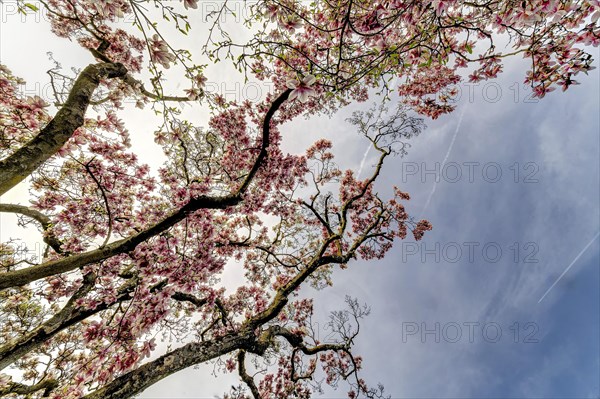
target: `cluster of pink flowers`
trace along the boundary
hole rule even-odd
[[[29,97],[21,95],[19,91],[24,82],[20,79],[12,74],[8,68],[0,63],[0,126],[2,126],[2,132],[0,135],[0,158],[10,153],[31,139],[36,131],[45,125],[50,119],[47,110],[49,104],[38,96],[33,96]]]
[[[294,5],[293,1],[286,0],[280,4],[272,4],[265,2],[263,14],[272,22],[276,22],[279,28],[290,34],[292,34],[303,26],[301,19],[298,14],[294,14]]]
[[[580,47],[580,52],[572,51],[576,46],[589,45],[598,46],[600,31],[597,22],[600,17],[600,6],[597,1],[586,0],[578,4],[553,0],[540,0],[523,2],[514,7],[503,1],[492,2],[484,7],[445,0],[429,0],[418,4],[399,1],[345,2],[334,6],[322,2],[311,8],[299,2],[287,2],[281,7],[268,1],[263,2],[264,13],[272,21],[281,21],[282,15],[302,16],[303,20],[310,21],[294,39],[282,37],[279,31],[265,32],[264,41],[256,40],[258,49],[277,56],[269,59],[260,58],[253,68],[260,71],[262,77],[294,74],[304,70],[319,70],[319,89],[332,90],[358,100],[363,98],[357,87],[376,86],[382,73],[398,76],[404,80],[400,85],[400,94],[421,113],[435,118],[454,109],[451,105],[434,97],[447,87],[461,79],[460,69],[467,69],[470,81],[492,79],[502,72],[501,60],[509,53],[520,53],[531,59],[532,66],[527,79],[537,96],[542,96],[557,87],[569,88],[576,73],[589,71],[590,61]],[[488,38],[509,31],[513,48],[501,53]],[[309,83],[297,81],[287,87],[300,88],[298,94],[303,101],[314,95]],[[357,76],[364,76],[362,85],[346,84]],[[548,57],[553,64],[546,64],[542,57]],[[323,106],[327,101],[322,100],[315,105]],[[476,47],[484,47],[477,54]],[[544,24],[538,22],[552,20]]]
[[[166,69],[170,68],[170,64],[174,62],[176,58],[169,48],[166,42],[155,33],[150,41],[150,57],[153,62],[161,64]]]

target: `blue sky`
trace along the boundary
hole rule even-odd
[[[371,381],[382,381],[391,395],[398,398],[594,398],[600,397],[600,330],[599,241],[596,235],[599,229],[599,85],[597,72],[580,78],[582,85],[564,93],[554,93],[535,103],[524,102],[529,92],[524,89],[516,103],[514,82],[522,82],[523,64],[512,61],[503,76],[496,82],[504,95],[496,102],[484,100],[485,82],[475,88],[472,102],[464,95],[455,114],[428,123],[428,129],[413,141],[408,155],[389,164],[379,187],[395,184],[412,194],[409,210],[430,220],[434,227],[415,250],[414,244],[398,244],[384,261],[353,265],[348,273],[341,272],[334,291],[347,293],[360,284],[359,298],[371,304],[373,312],[362,332],[359,348],[365,356],[365,372]],[[438,162],[440,180],[426,210],[422,212],[435,183],[435,173],[420,174],[424,170],[434,171]],[[539,304],[541,297],[587,245],[590,245]],[[434,333],[423,334],[423,328],[434,331],[439,322],[439,344]],[[417,334],[401,336],[416,325],[420,326]],[[456,340],[457,324],[461,329],[462,337]],[[473,340],[469,336],[469,326],[474,326]],[[474,174],[469,182],[469,164]],[[500,327],[502,336],[494,338]],[[490,88],[488,100],[494,97]],[[457,180],[457,170],[463,173]],[[463,111],[462,123],[457,126]]]
[[[317,315],[324,321],[328,312],[343,308],[346,293],[372,306],[372,313],[362,326],[356,349],[364,358],[364,378],[371,383],[381,382],[393,398],[600,398],[600,309],[599,238],[593,239],[600,229],[600,116],[600,83],[598,71],[577,78],[582,84],[562,93],[555,92],[536,102],[530,102],[530,91],[521,86],[526,64],[512,59],[498,81],[473,87],[473,98],[469,100],[469,86],[463,85],[456,113],[427,122],[428,128],[413,140],[407,156],[390,160],[377,186],[382,195],[389,194],[393,184],[412,194],[407,209],[411,214],[429,219],[435,228],[417,245],[409,241],[397,245],[382,262],[354,262],[347,271],[335,272],[334,287],[321,292],[304,291],[304,295],[316,295]],[[336,118],[300,121],[286,128],[286,146],[291,150],[305,147],[323,135],[334,142],[340,165],[358,170],[367,144],[343,122],[348,112],[341,112]],[[22,36],[24,42],[17,46],[6,36],[0,35],[0,59],[31,83],[51,66],[44,53],[47,48],[67,56],[65,66],[83,65],[92,60],[66,41],[49,36],[46,47],[40,47],[38,35]],[[228,377],[218,380],[208,374],[212,366],[181,372],[158,383],[143,394],[142,398],[196,398],[220,395],[235,381]],[[136,113],[131,115],[134,145],[147,139]],[[540,299],[588,243],[589,247],[539,303]],[[437,185],[433,174],[420,175],[422,170],[434,170],[437,162],[441,174]],[[439,324],[439,343],[433,334],[422,335],[422,327],[432,330]],[[16,191],[4,201],[15,201],[26,191]],[[327,396],[343,397],[345,388],[336,393],[327,392]],[[32,51],[25,60],[21,55],[24,47]],[[462,335],[451,343],[458,325]],[[368,156],[363,174],[374,160]],[[17,34],[24,24],[10,26]],[[416,334],[408,335],[409,328],[418,327]],[[43,23],[31,30],[43,32]],[[474,176],[469,182],[469,164]],[[463,174],[455,180],[457,169]],[[475,249],[470,260],[469,248]],[[154,157],[150,151],[142,156]]]

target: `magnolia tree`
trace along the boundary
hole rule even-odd
[[[239,373],[240,385],[223,395],[229,398],[308,398],[325,383],[335,387],[342,381],[349,397],[381,397],[383,388],[370,386],[359,377],[361,358],[351,352],[361,320],[369,310],[348,298],[348,309],[331,315],[329,340],[321,343],[312,325],[313,301],[297,295],[304,284],[320,288],[331,284],[332,271],[358,261],[382,258],[395,242],[411,233],[418,241],[431,226],[428,221],[409,218],[402,203],[410,197],[396,187],[392,198],[379,196],[373,187],[387,157],[404,152],[404,141],[424,129],[419,114],[433,118],[452,111],[452,87],[465,75],[473,82],[498,76],[504,57],[517,55],[531,61],[524,78],[537,96],[578,83],[574,77],[593,68],[586,47],[599,45],[599,0],[483,0],[461,1],[429,0],[261,1],[248,3],[244,20],[250,39],[238,41],[220,17],[231,7],[226,0],[206,19],[208,33],[197,36],[197,48],[178,49],[176,40],[166,40],[165,29],[193,35],[190,24],[201,3],[196,0],[179,2],[155,0],[47,0],[34,4],[17,1],[21,13],[45,13],[53,33],[89,50],[89,65],[73,76],[57,67],[47,73],[55,97],[47,99],[19,94],[19,74],[0,64],[0,195],[23,182],[31,195],[20,204],[0,203],[0,211],[19,214],[19,222],[41,230],[46,247],[41,258],[22,257],[16,240],[0,243],[0,393],[8,397],[93,398],[128,398],[186,367],[213,362],[221,373]],[[350,122],[380,155],[371,175],[364,180],[333,163],[332,144],[323,137],[300,154],[286,154],[281,150],[288,123],[301,116],[331,114],[351,102],[364,101],[377,93],[383,106],[351,116]],[[123,107],[128,100],[162,119],[153,136],[168,158],[156,173],[138,160],[130,145]],[[262,101],[230,101],[205,89],[208,62],[233,64],[245,78],[271,82],[273,89]],[[225,268],[243,269],[245,283],[234,290],[225,290],[221,280]],[[181,102],[209,111],[209,116],[201,127],[181,116]],[[167,92],[167,75],[174,72],[189,85],[183,93]],[[160,337],[176,337],[177,347],[156,349]],[[496,47],[496,41],[509,41],[509,46]],[[392,98],[401,105],[386,108]]]

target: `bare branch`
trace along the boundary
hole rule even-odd
[[[57,253],[62,253],[61,247],[62,243],[56,237],[51,230],[52,224],[50,218],[37,210],[25,206],[14,204],[0,204],[0,212],[13,213],[17,213],[33,219],[40,224],[44,232],[43,240],[47,244]]]
[[[242,380],[248,387],[253,395],[254,399],[260,399],[260,394],[258,390],[252,377],[247,373],[245,365],[245,357],[246,353],[244,350],[240,350],[237,357],[238,365],[238,372]]]

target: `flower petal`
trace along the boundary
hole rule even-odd
[[[310,74],[308,75],[307,75],[302,79],[302,83],[307,86],[311,86],[312,85],[316,82],[316,77]]]
[[[298,81],[294,79],[291,79],[286,81],[286,86],[290,89],[296,89],[298,85]]]

